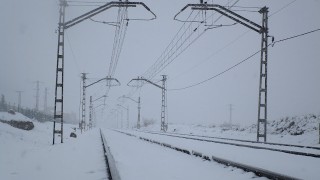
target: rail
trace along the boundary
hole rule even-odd
[[[274,172],[264,169],[235,162],[221,158],[213,156],[204,155],[203,153],[195,151],[189,151],[189,150],[165,143],[164,143],[147,138],[138,136],[130,133],[117,130],[114,130],[114,131],[130,136],[138,138],[142,140],[168,148],[181,152],[185,154],[194,156],[203,159],[203,160],[212,161],[229,166],[230,166],[241,169],[247,172],[252,172],[256,175],[260,177],[266,177],[270,179],[279,180],[288,180],[288,179],[292,180],[296,180],[297,178],[282,174]]]
[[[153,134],[162,135],[172,137],[187,139],[199,141],[216,143],[219,144],[231,145],[235,146],[244,147],[255,149],[259,149],[273,151],[279,152],[296,155],[305,156],[311,157],[320,158],[320,154],[309,153],[297,151],[286,150],[282,149],[278,149],[266,147],[256,146],[251,145],[239,144],[235,143],[218,141],[206,139],[197,138],[193,137],[188,137],[171,134],[155,132],[145,131],[139,131],[141,132]]]
[[[121,180],[120,176],[115,164],[115,161],[112,154],[111,153],[110,149],[107,144],[106,140],[100,128],[100,134],[103,148],[105,160],[107,168],[108,179],[111,180]]]

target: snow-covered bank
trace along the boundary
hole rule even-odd
[[[14,114],[7,112],[0,112],[0,119],[2,120],[9,121],[13,120],[18,121],[35,121],[31,119],[18,112],[14,112]]]
[[[42,123],[32,120],[35,126],[35,128],[29,131],[27,131],[15,128],[7,124],[0,123],[0,179],[12,180],[17,179],[29,179],[31,180],[50,179],[54,180],[59,179],[75,179],[79,180],[96,179],[106,179],[105,163],[103,157],[103,152],[99,132],[96,130],[89,131],[83,134],[78,134],[78,138],[74,139],[69,136],[75,126],[68,124],[64,124],[64,143],[60,144],[52,145],[52,134],[53,122],[47,122]]]

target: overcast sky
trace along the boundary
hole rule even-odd
[[[8,102],[17,103],[17,90],[24,91],[22,97],[22,107],[35,107],[35,81],[41,81],[41,95],[40,104],[42,109],[45,86],[49,88],[48,105],[53,106],[54,94],[57,42],[56,32],[59,12],[58,0],[1,0],[0,15],[3,19],[0,30],[1,36],[0,47],[0,94],[4,94]],[[203,124],[219,124],[229,120],[229,104],[233,104],[233,122],[239,124],[254,124],[257,120],[259,76],[259,55],[258,55],[229,72],[204,84],[183,91],[168,91],[168,100],[169,122]],[[320,74],[320,32],[311,34],[278,44],[269,48],[268,81],[268,119],[272,120],[287,116],[302,115],[310,113],[320,113],[320,86],[319,82]],[[118,97],[128,93],[131,89],[125,85],[132,79],[143,74],[159,57],[183,23],[172,20],[174,16],[186,3],[198,3],[198,1],[164,0],[159,1],[143,0],[158,17],[153,21],[130,21],[122,51],[116,71],[115,76],[121,82],[123,86],[112,88],[106,102],[108,106],[101,117],[102,108],[97,110],[97,116],[100,121],[110,126],[115,124],[114,120],[110,118],[110,109],[116,108]],[[260,49],[261,35],[239,24],[234,26],[209,30],[194,43],[153,80],[159,80],[161,74],[168,74],[168,88],[179,88],[199,82],[216,74],[244,59]],[[80,72],[87,72],[89,78],[94,78],[90,82],[106,76],[110,63],[115,27],[96,23],[88,20],[71,28],[66,31],[65,48],[65,111],[78,114],[80,97]],[[301,1],[297,0],[282,10],[281,9],[293,0],[269,0],[257,1],[241,0],[236,6],[269,7],[269,15],[276,13],[269,18],[269,34],[274,36],[277,40],[320,28],[320,0]],[[146,85],[140,91],[142,103],[142,117],[160,120],[161,96],[161,90],[151,85]],[[71,6],[66,8],[66,20],[76,17],[95,7]],[[87,94],[97,98],[104,95],[106,85],[102,83],[89,89]],[[117,9],[113,9],[94,17],[98,20],[115,21]],[[141,8],[130,8],[129,13],[129,18],[140,17],[152,17]],[[238,13],[260,24],[261,20],[261,14],[254,12],[245,12],[239,11]],[[136,104],[129,102],[131,123],[135,123],[137,116]],[[214,3],[223,5],[235,2],[235,0],[215,0]],[[233,22],[223,17],[218,24],[226,24]],[[97,101],[95,106],[99,106],[102,102]],[[139,92],[132,96],[137,99]],[[229,44],[227,48],[219,50]]]

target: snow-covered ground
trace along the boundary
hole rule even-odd
[[[32,122],[37,120],[33,120],[21,114],[22,113],[15,112],[15,114],[13,114],[6,112],[0,112],[0,120],[11,121],[11,120],[20,121],[28,121]]]
[[[215,143],[199,141],[187,139],[183,139],[174,137],[170,137],[161,135],[135,131],[125,130],[125,131],[140,137],[146,138],[171,145],[191,151],[201,152],[209,157],[214,156],[228,160],[252,166],[257,167],[289,176],[295,177],[301,179],[315,179],[315,180],[320,178],[319,171],[320,158],[309,157],[289,154],[281,152],[278,152],[260,149],[254,149],[223,144],[219,144]],[[320,154],[320,150],[314,150],[314,153]]]
[[[319,140],[319,131],[320,115],[316,115],[310,114],[310,115],[287,117],[276,120],[270,121],[268,122],[267,131],[267,141],[277,143],[292,144],[308,146],[313,146],[320,147]],[[249,126],[244,127],[234,126],[228,130],[225,126],[222,127],[217,125],[205,126],[201,125],[177,124],[169,124],[167,132],[173,133],[192,134],[197,135],[218,137],[238,139],[256,141],[256,124]],[[160,131],[160,124],[154,124],[149,126],[140,128],[141,130],[154,131]]]
[[[0,113],[0,119],[8,121],[13,120],[30,121],[34,122],[34,129],[28,131],[15,128],[5,123],[0,123],[0,179],[30,179],[34,180],[43,179],[107,179],[106,167],[103,155],[101,140],[98,129],[94,129],[81,134],[77,132],[78,138],[68,137],[76,125],[64,124],[64,144],[52,145],[52,122],[41,123],[36,120],[27,118],[20,114],[13,115],[6,113]],[[122,180],[149,179],[155,180],[159,179],[182,180],[195,179],[247,179],[258,178],[255,174],[231,167],[227,167],[215,162],[211,162],[151,143],[107,129],[103,129],[107,143],[115,161]],[[303,179],[319,179],[318,170],[320,158],[305,157],[264,150],[259,150],[220,144],[209,143],[145,133],[126,129],[127,132],[190,150],[195,150],[209,156],[211,155],[262,168]],[[319,116],[309,116],[285,118],[276,121],[271,121],[268,125],[268,142],[296,144],[320,147],[318,143],[318,124]],[[169,124],[169,133],[193,134],[251,140],[256,140],[255,126],[232,128],[228,130],[224,127],[215,126],[207,127],[199,125],[189,125]],[[161,125],[156,124],[142,128],[142,130],[159,131]],[[307,150],[318,155],[317,150]]]
[[[213,162],[206,161],[180,152],[143,141],[135,137],[131,137],[111,130],[103,130],[106,140],[116,162],[116,165],[119,170],[120,176],[122,180],[137,180],[135,179],[144,180],[192,180],[197,179],[201,180],[224,179],[252,179],[253,177],[257,178],[253,173],[248,173],[236,168],[229,167]],[[260,179],[267,179],[265,178],[258,178]]]
[[[90,179],[106,179],[106,169],[100,137],[98,130],[94,130],[78,135],[78,139],[70,138],[69,135],[73,130],[74,125],[65,124],[64,127],[65,136],[63,144],[52,145],[52,130],[53,126],[52,122],[41,123],[31,119],[35,126],[33,130],[27,131],[15,128],[5,123],[0,123],[0,179],[7,180],[21,179],[32,180],[37,180],[50,179],[54,180],[61,179],[81,179],[85,180]],[[7,120],[31,120],[18,113],[11,116],[1,112],[0,117]]]

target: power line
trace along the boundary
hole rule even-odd
[[[268,16],[270,17],[280,12],[288,7],[297,1],[298,0],[294,0],[285,5],[283,7],[271,14]]]
[[[200,10],[193,18],[193,20],[191,17],[193,13],[193,9],[185,21],[183,21],[183,24],[175,35],[172,39],[169,44],[160,56],[156,61],[156,62],[141,76],[146,78],[147,79],[152,80],[154,76],[158,74],[160,72],[171,63],[181,54],[188,48],[198,39],[204,34],[208,28],[206,27],[206,23],[209,18],[213,17],[216,13],[212,13],[210,16],[206,16],[205,18],[200,21],[195,21],[198,16],[199,16],[200,12]],[[133,87],[130,92],[129,92],[127,96],[131,97],[137,90],[137,88],[133,89]],[[240,0],[236,0],[227,8],[230,8],[234,6]],[[199,27],[204,24],[204,28],[202,32],[200,32]],[[196,33],[198,33],[197,37],[192,36]],[[194,37],[194,39],[190,41],[190,37]],[[221,18],[219,16],[215,22]],[[196,24],[193,22],[199,22],[194,26],[192,25]],[[185,43],[189,43],[184,47]],[[176,53],[178,53],[174,56],[172,56]],[[226,3],[229,4],[230,2]]]
[[[78,73],[79,74],[80,74],[80,70],[79,66],[77,62],[77,59],[76,58],[72,47],[71,44],[68,34],[65,32],[67,39],[68,44],[70,48],[74,63],[75,63]]]
[[[219,73],[207,79],[197,83],[181,88],[168,89],[168,91],[175,91],[189,89],[189,88],[197,86],[207,82],[222,75],[227,72],[238,66],[248,60],[256,55],[260,52],[262,51],[260,50],[259,50],[243,60],[234,65]]]
[[[300,34],[296,35],[286,38],[279,40],[273,42],[272,45],[273,46],[277,43],[283,42],[288,40],[296,38],[302,36],[313,33],[319,31],[320,31],[320,28],[310,31]]]
[[[181,54],[197,40],[207,29],[204,25],[203,28],[204,26],[203,32],[200,32],[200,29],[201,25],[205,24],[207,20],[215,15],[213,14],[210,16],[204,18],[204,20],[199,21],[195,19],[199,16],[200,12],[199,10],[198,12],[192,20],[188,20],[193,12],[192,10],[190,14],[188,17],[185,21],[181,21],[184,22],[184,23],[170,43],[165,50],[157,60],[142,76],[145,77],[150,80],[156,75],[164,69],[170,64]],[[187,27],[185,31],[176,39],[178,36],[182,28],[186,27],[187,25]],[[240,0],[236,0],[229,8],[233,7]],[[198,34],[192,41],[191,37],[196,33],[198,33]],[[194,28],[193,26],[194,22],[198,22],[197,23]],[[191,40],[191,42],[185,46],[184,45],[189,42],[186,41]],[[221,18],[221,16],[220,15],[215,22]],[[168,48],[172,45],[171,49],[169,51]],[[188,22],[188,23],[186,26],[186,22]],[[183,37],[186,35],[188,37]],[[188,35],[185,34],[188,32]]]
[[[262,51],[260,50],[259,50],[248,57],[232,66],[217,74],[200,82],[193,84],[182,88],[166,89],[169,91],[176,91],[188,89],[202,84],[207,82],[220,76],[235,68],[256,55]],[[273,47],[275,43],[285,42],[285,41],[293,39],[299,37],[309,34],[319,31],[320,31],[320,28],[319,28],[317,29],[300,34],[296,35],[286,38],[280,39],[282,40],[274,41],[274,42],[269,44],[268,46],[272,45]]]
[[[210,55],[205,59],[201,61],[192,67],[185,71],[179,74],[175,77],[171,79],[171,80],[181,76],[182,75],[192,70],[197,68],[198,67],[202,64],[210,60],[211,58],[219,53],[233,44],[239,40],[248,33],[251,31],[249,30],[248,30],[241,34],[233,40],[231,41],[227,44]],[[279,9],[275,11],[275,12],[268,16],[269,17],[270,17],[282,11],[287,8],[291,5],[297,1],[295,0],[294,0],[286,4]],[[234,5],[231,7],[239,7]],[[215,23],[217,21],[216,19]],[[227,7],[229,6],[224,6]],[[219,19],[221,16],[218,18]],[[239,6],[241,7],[243,6]],[[253,6],[252,8],[254,8]]]
[[[96,2],[90,1],[80,1],[72,0],[70,1],[66,1],[69,3],[107,3],[107,1],[94,1]]]

